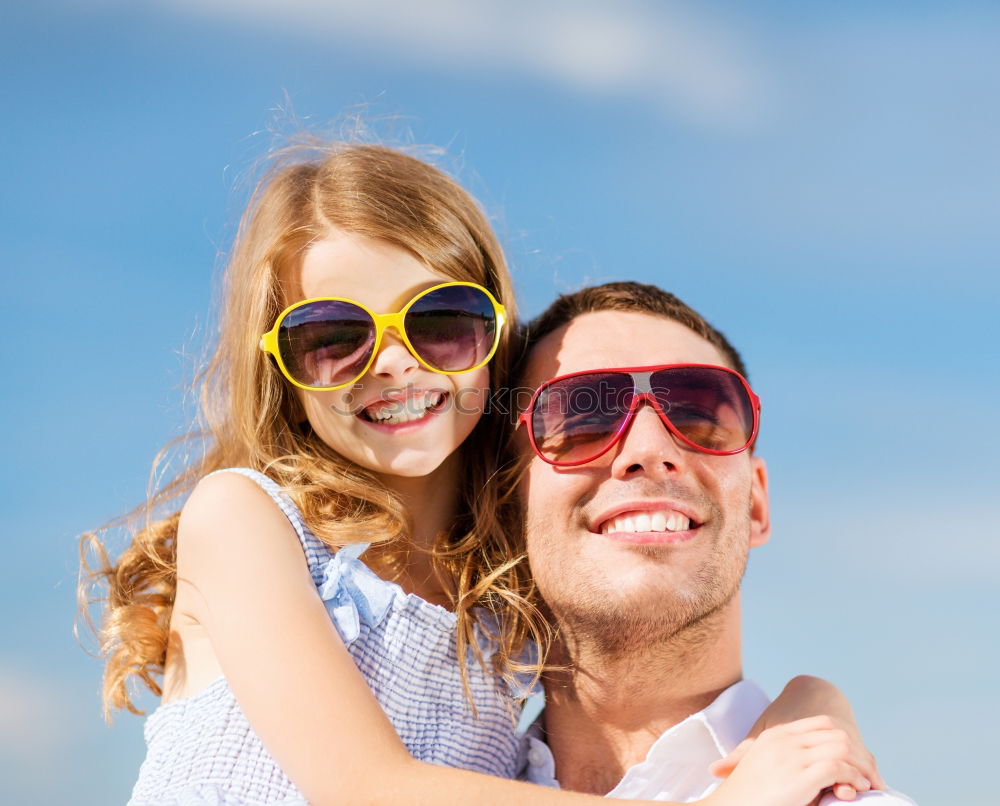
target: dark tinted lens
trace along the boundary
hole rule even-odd
[[[535,444],[544,457],[555,462],[572,463],[583,462],[597,455],[609,444],[626,416],[633,397],[633,384],[630,375],[618,373],[592,373],[562,379],[546,386],[538,396],[533,410],[531,422]]]
[[[696,445],[710,450],[733,451],[745,448],[753,433],[754,413],[752,401],[739,377],[722,369],[692,367],[663,370],[651,374],[650,383],[653,393],[667,417],[682,435]]]
[[[300,306],[287,315],[282,322],[277,336],[281,357],[289,373],[298,382],[309,387],[328,387],[348,383],[359,375],[371,356],[375,337],[374,322],[364,310],[349,302],[335,301],[317,301]]]
[[[466,286],[449,286],[424,295],[409,308],[403,324],[411,344],[422,360],[435,369],[459,372],[476,366],[484,361],[495,343],[497,322],[492,302],[481,290]]]

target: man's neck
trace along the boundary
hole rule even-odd
[[[586,637],[570,636],[554,648],[552,662],[566,667],[566,671],[546,675],[545,734],[556,761],[556,774],[562,788],[603,795],[613,789],[628,768],[642,761],[655,741],[670,728],[707,706],[724,690],[741,679],[738,596],[719,611],[669,639],[634,651],[611,654]]]

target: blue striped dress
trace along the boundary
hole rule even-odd
[[[367,545],[353,545],[334,552],[310,532],[290,498],[265,474],[246,468],[232,468],[221,472],[237,472],[256,482],[285,513],[300,539],[315,586],[349,651],[406,747],[418,760],[510,778],[516,775],[520,740],[509,709],[510,696],[503,684],[468,658],[469,679],[479,718],[474,717],[462,688],[456,644],[456,615],[377,576],[358,559]],[[195,696],[161,705],[147,719],[144,730],[147,751],[129,806],[256,806],[260,804],[306,805],[306,801],[266,750],[248,722],[224,677],[219,678]],[[479,632],[481,646],[488,657],[489,641]],[[338,774],[336,765],[330,764],[330,775]]]

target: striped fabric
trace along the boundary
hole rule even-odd
[[[474,717],[463,692],[455,638],[456,615],[374,575],[358,558],[367,545],[350,546],[334,553],[308,530],[296,506],[272,479],[246,467],[220,471],[240,473],[257,483],[285,513],[300,539],[317,590],[348,649],[407,748],[419,760],[510,778],[517,772],[519,741],[505,688],[470,658],[467,665],[478,718]],[[255,806],[260,803],[305,806],[305,801],[266,750],[244,716],[225,678],[219,678],[196,696],[160,706],[145,722],[147,754],[129,802],[130,806]],[[488,651],[489,641],[482,635],[479,645]],[[337,775],[337,764],[331,759],[330,774]]]

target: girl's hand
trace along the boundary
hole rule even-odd
[[[837,784],[850,786],[853,792],[863,792],[872,788],[870,778],[865,774],[872,769],[867,753],[854,742],[845,730],[835,726],[829,717],[817,716],[766,729],[758,738],[743,743],[739,748],[740,760],[734,769],[730,762],[733,754],[709,768],[716,775],[728,771],[727,780],[703,802],[708,806],[806,806],[814,802],[822,791]]]
[[[846,731],[857,751],[868,759],[862,771],[871,782],[873,789],[883,790],[887,787],[878,770],[875,758],[865,747],[849,701],[837,687],[825,680],[807,675],[801,675],[791,679],[777,699],[767,708],[748,733],[748,740],[752,740],[769,728],[812,716],[825,715],[831,719],[833,726]],[[740,761],[749,746],[749,742],[744,742],[725,759],[712,765],[712,773],[719,777],[727,777]],[[857,793],[850,785],[838,784],[833,791],[834,795],[841,800],[853,800]]]

